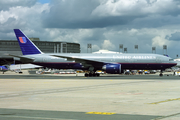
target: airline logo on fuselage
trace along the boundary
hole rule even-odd
[[[26,43],[27,41],[25,37],[19,37],[20,44],[21,43]]]
[[[120,56],[114,55],[113,58],[126,59],[156,59],[156,57],[154,56]]]

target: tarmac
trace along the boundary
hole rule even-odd
[[[102,75],[99,77],[84,77],[83,74],[61,75],[54,75],[49,74],[41,75],[30,75],[25,71],[21,74],[16,73],[7,71],[5,74],[0,73],[0,120],[180,120],[180,76],[173,76],[172,73],[165,73],[164,77],[159,77],[158,74],[150,75]]]

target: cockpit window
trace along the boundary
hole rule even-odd
[[[175,59],[169,59],[169,61],[173,61]]]

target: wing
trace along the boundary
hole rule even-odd
[[[50,55],[56,57],[65,58],[69,61],[74,61],[78,63],[80,63],[84,66],[89,66],[98,67],[102,67],[105,63],[100,61],[91,59],[83,58],[79,58],[76,56],[72,56],[58,55]]]

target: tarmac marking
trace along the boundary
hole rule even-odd
[[[151,103],[147,103],[150,104],[157,104],[167,102],[173,101],[180,100],[180,98],[175,98],[173,99],[169,99],[162,101]]]
[[[12,94],[10,95],[6,95],[9,96],[16,96],[21,94]]]
[[[105,115],[112,115],[117,113],[104,112],[86,112],[86,114],[92,114]]]
[[[139,95],[144,93],[116,93],[114,94],[121,95]]]
[[[165,116],[159,117],[151,120],[160,120],[166,118],[173,117],[179,115],[180,115],[180,113],[177,113],[173,114]]]
[[[13,118],[17,118],[30,119],[36,119],[40,120],[38,119],[47,120],[76,120],[74,119],[68,119],[54,118],[48,118],[40,117],[36,117],[22,116],[17,116],[13,115],[7,116],[8,115],[3,115],[3,117]],[[1,116],[1,115],[0,114],[0,116]]]
[[[100,88],[104,88],[108,86],[110,87],[118,85],[119,87],[119,85],[130,84],[145,83],[150,82],[154,82],[152,81],[139,81],[141,82],[137,82],[121,83],[106,84],[102,85],[103,84],[99,85],[86,86],[78,87],[67,88],[57,89],[42,90],[38,91],[29,91],[17,93],[1,94],[0,93],[0,98],[16,97],[24,96],[26,95],[41,94],[55,93],[60,92],[66,92],[75,91],[89,89]],[[136,94],[140,94],[142,93],[138,93]],[[15,95],[16,94],[18,95]]]

